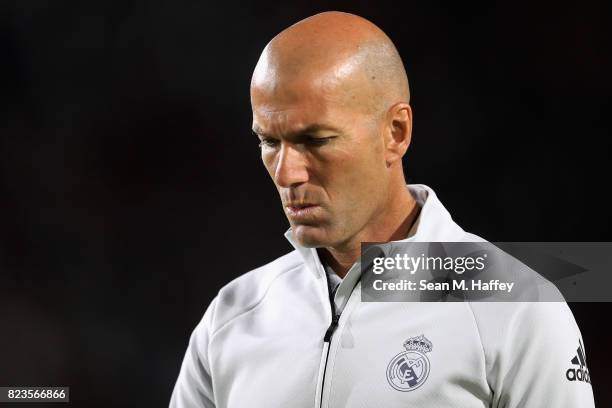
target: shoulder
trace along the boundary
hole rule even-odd
[[[283,275],[300,269],[304,264],[302,258],[296,250],[282,256],[271,262],[248,272],[232,280],[221,289],[209,307],[214,309],[210,318],[211,332],[215,332],[219,328],[223,326],[235,318],[247,312],[257,306],[265,297],[270,287]]]
[[[494,393],[496,406],[519,407],[524,406],[593,407],[593,397],[588,370],[586,363],[586,346],[571,311],[565,301],[557,302],[525,302],[471,303],[481,339],[485,358],[487,380]]]
[[[467,302],[472,312],[486,351],[496,350],[504,345],[512,335],[524,336],[525,341],[532,341],[537,338],[571,337],[575,339],[580,333],[574,318],[562,294],[554,284],[514,256],[495,244],[471,233],[465,233],[462,241],[475,243],[480,250],[486,250],[489,254],[487,268],[473,280],[491,281],[495,279],[513,284],[512,293],[507,296],[493,296],[494,301],[473,301]],[[561,344],[556,339],[555,344]]]
[[[493,348],[503,347],[504,343],[513,336],[520,337],[532,343],[536,340],[546,338],[554,339],[556,344],[560,343],[563,338],[579,336],[579,330],[572,313],[567,304],[563,301],[555,302],[470,302],[469,306],[473,313],[484,343]]]
[[[489,363],[500,362],[522,350],[538,350],[539,356],[538,361],[556,355],[565,355],[575,348],[580,338],[580,332],[573,315],[558,288],[551,282],[515,257],[478,236],[466,233],[463,241],[475,242],[490,254],[488,261],[491,265],[473,280],[511,282],[514,286],[509,296],[493,296],[494,301],[473,301],[467,302],[479,332],[486,358]]]
[[[495,383],[502,384],[502,379],[512,375],[518,364],[521,368],[521,377],[530,378],[538,373],[555,376],[562,378],[569,361],[579,344],[583,344],[581,334],[570,308],[564,301],[556,302],[474,302],[470,304],[481,339],[488,370]]]

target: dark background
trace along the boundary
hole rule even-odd
[[[260,52],[272,35],[298,20],[321,10],[338,9],[363,15],[379,25],[395,41],[409,72],[415,121],[412,145],[404,162],[409,182],[430,184],[461,226],[492,241],[612,241],[608,193],[610,168],[610,10],[605,1],[479,3],[424,1],[373,3],[362,1],[261,3],[249,5],[195,1],[22,1],[2,1],[0,8],[0,119],[0,385],[70,385],[72,406],[103,407],[167,406],[189,335],[217,290],[231,279],[290,250],[282,235],[287,226],[275,189],[258,157],[257,141],[250,133],[249,79]],[[583,333],[598,407],[611,404],[610,304],[570,304]]]

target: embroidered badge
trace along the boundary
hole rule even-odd
[[[430,363],[425,353],[432,351],[434,345],[423,335],[410,338],[402,344],[406,350],[396,355],[390,362],[387,368],[387,378],[390,385],[395,389],[403,392],[412,391],[420,387],[426,380],[430,371]]]

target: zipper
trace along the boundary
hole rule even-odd
[[[326,331],[323,339],[324,343],[325,355],[324,361],[322,363],[323,370],[320,388],[320,399],[318,402],[318,408],[323,406],[324,391],[325,377],[327,369],[327,365],[329,357],[329,353],[331,348],[331,340],[333,335],[335,331],[338,327],[341,314],[336,312],[335,302],[329,289],[329,285],[327,285],[331,310],[332,321],[330,325]]]
[[[325,334],[324,338],[324,342],[328,342],[329,343],[333,334],[338,326],[338,323],[340,318],[340,314],[334,314],[330,325]]]
[[[323,406],[324,391],[325,379],[330,350],[331,348],[331,338],[334,332],[338,326],[338,323],[340,318],[340,314],[334,314],[331,324],[327,330],[324,337],[324,343],[327,343],[326,354],[325,359],[323,365],[323,371],[321,383],[321,394],[320,398],[319,407]]]

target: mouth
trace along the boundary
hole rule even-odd
[[[296,221],[308,219],[313,217],[317,212],[320,208],[320,206],[316,204],[304,203],[298,204],[289,204],[285,206],[286,212],[288,217]]]

